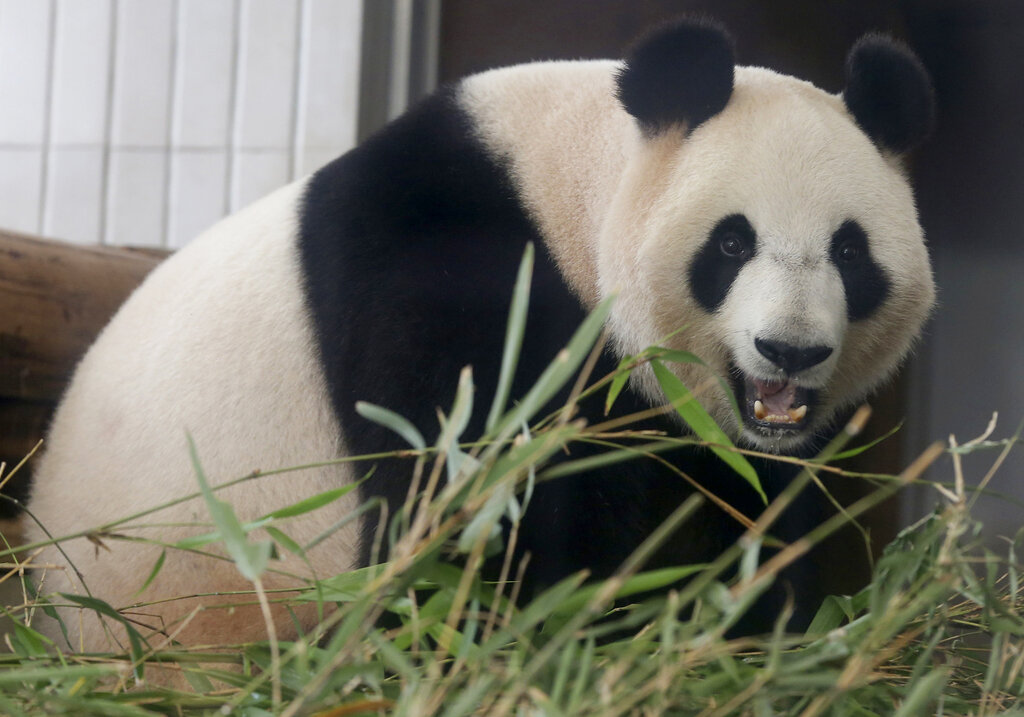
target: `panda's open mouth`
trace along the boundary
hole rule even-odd
[[[817,391],[799,386],[792,379],[778,380],[766,380],[754,378],[740,372],[734,373],[738,399],[745,423],[763,432],[792,431],[799,431],[809,424],[809,418],[813,412]]]

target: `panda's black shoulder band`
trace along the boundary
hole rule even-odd
[[[653,133],[672,125],[685,124],[690,130],[725,108],[732,93],[735,61],[732,38],[720,25],[705,19],[683,19],[661,26],[640,39],[627,54],[624,66],[617,76],[618,96],[623,106],[640,124],[645,131]]]
[[[934,91],[927,71],[913,52],[903,44],[881,34],[869,34],[860,39],[849,52],[846,65],[846,86],[843,95],[846,106],[864,132],[878,145],[892,152],[903,153],[912,149],[925,140],[933,128],[935,113]]]

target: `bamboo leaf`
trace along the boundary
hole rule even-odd
[[[654,352],[658,358],[678,363],[696,364],[705,367],[715,378],[729,402],[738,425],[742,425],[742,415],[734,391],[727,381],[716,373],[704,360],[691,352],[668,349],[661,347],[651,347],[650,351]]]
[[[159,573],[164,564],[166,556],[166,549],[162,550],[148,576],[141,587],[132,596],[139,596],[153,581]]]
[[[657,569],[639,573],[627,579],[615,594],[614,599],[626,597],[663,588],[677,582],[706,568],[704,564]],[[604,586],[604,582],[598,582],[579,589],[554,609],[544,626],[544,632],[549,633],[557,632],[566,621],[582,609]]]
[[[189,435],[188,440],[192,462],[201,491],[215,525],[222,538],[227,551],[241,573],[248,579],[254,581],[259,578],[266,568],[270,558],[273,544],[270,540],[248,543],[246,532],[228,503],[215,497],[210,487],[200,463],[193,439]]]
[[[883,435],[863,445],[837,453],[829,458],[834,461],[841,460],[859,455],[867,451],[886,440],[898,432],[904,424],[901,422],[895,426]]]
[[[255,522],[265,521],[269,519],[275,519],[288,518],[308,513],[328,505],[346,495],[356,488],[366,478],[335,489],[328,490],[267,514]]]
[[[506,511],[510,499],[514,499],[511,482],[506,482],[497,486],[491,496],[472,518],[467,526],[463,529],[458,542],[458,550],[462,553],[469,553],[478,540],[482,537],[482,531],[487,530],[489,538],[494,536],[496,532],[500,531],[500,518]]]
[[[427,447],[421,434],[412,423],[402,416],[389,409],[364,401],[356,401],[355,408],[358,414],[371,421],[391,430],[400,436],[417,450],[423,450]]]
[[[87,596],[59,593],[62,598],[86,608],[90,609],[99,614],[110,618],[121,624],[124,628],[128,637],[130,646],[130,654],[133,661],[139,663],[137,677],[141,677],[142,666],[141,664],[144,654],[143,648],[144,640],[136,629],[117,611],[107,603],[97,598]]]
[[[300,545],[282,531],[272,526],[267,526],[265,529],[267,533],[274,541],[293,554],[300,556],[306,554],[301,545]]]
[[[447,450],[451,444],[458,440],[467,427],[472,412],[474,387],[471,367],[465,366],[460,373],[456,394],[451,410],[451,414],[446,423],[437,442],[438,450]]]
[[[534,246],[531,242],[526,245],[517,276],[510,308],[499,378],[494,398],[486,422],[485,432],[491,434],[507,404],[525,332],[534,260]]]
[[[616,372],[609,387],[604,410],[605,415],[608,415],[615,401],[627,383],[631,375],[633,370],[630,366],[637,358],[633,356],[625,356],[619,363],[617,367]]]
[[[53,641],[35,630],[23,624],[18,619],[11,619],[9,624],[13,627],[15,648],[17,654],[27,657],[46,657],[46,645],[54,645]]]
[[[614,297],[608,297],[597,306],[578,328],[565,348],[559,352],[521,402],[501,420],[496,432],[499,438],[507,437],[523,423],[536,414],[574,375],[592,348],[603,328],[605,320],[610,312]]]
[[[680,380],[666,366],[656,359],[650,362],[660,385],[674,408],[695,433],[703,440],[711,444],[710,449],[750,484],[754,488],[766,505],[767,499],[755,470],[744,456],[728,449],[734,445],[727,435],[716,423]]]
[[[949,672],[945,669],[939,668],[928,673],[915,684],[911,688],[906,698],[900,706],[894,717],[909,717],[929,714],[931,710],[930,706],[934,703],[946,682]]]

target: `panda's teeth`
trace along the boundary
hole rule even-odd
[[[754,409],[755,419],[761,420],[765,419],[767,415],[767,411],[764,406],[761,400],[755,400],[754,405]]]
[[[769,415],[768,411],[761,400],[755,400],[753,407],[754,409],[754,415],[757,420],[763,420],[774,423],[783,423],[787,422],[798,423],[802,421],[807,414],[808,409],[806,405],[802,405],[796,408],[787,409],[785,415],[773,414]]]

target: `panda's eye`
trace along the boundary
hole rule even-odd
[[[748,258],[749,252],[746,243],[736,234],[731,232],[723,235],[719,241],[719,245],[722,252],[725,256],[732,258],[743,259]]]
[[[845,263],[852,263],[861,257],[861,247],[855,242],[849,241],[844,243],[836,250],[836,256],[839,261]]]

